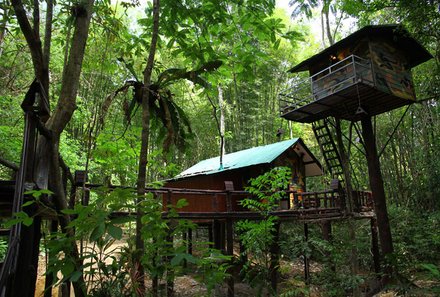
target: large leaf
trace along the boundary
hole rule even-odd
[[[105,231],[105,224],[104,222],[100,222],[93,230],[90,236],[90,241],[97,241],[98,239],[104,235]]]

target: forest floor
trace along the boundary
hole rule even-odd
[[[300,296],[319,297],[323,296],[321,288],[314,286],[309,287],[308,294],[305,293],[306,285],[303,280],[303,262],[299,260],[293,261],[289,261],[281,260],[281,270],[279,288],[279,292],[296,292],[294,296]],[[192,297],[207,296],[207,289],[205,285],[197,280],[197,275],[195,271],[185,275],[177,276],[174,284],[175,296],[182,297]],[[45,270],[46,268],[44,255],[41,255],[38,270],[38,276],[35,294],[35,297],[40,297],[44,295]],[[257,291],[244,283],[236,281],[234,288],[235,296],[240,297],[252,297],[257,296]],[[429,288],[440,284],[430,281],[421,279],[413,282],[419,289],[415,294],[411,294],[406,296],[419,296],[434,297],[437,295],[424,292],[423,288]],[[220,297],[227,296],[227,285],[221,285],[216,288],[213,296]],[[311,262],[310,267],[310,271],[312,275],[319,273],[322,269],[322,265],[315,262]],[[392,297],[403,296],[394,291],[390,290],[376,295],[373,297]],[[117,249],[126,245],[124,241],[116,241],[110,248],[110,250]],[[52,290],[52,297],[58,297],[59,295],[57,287]],[[152,283],[147,280],[147,286]],[[74,296],[73,289],[71,296]]]

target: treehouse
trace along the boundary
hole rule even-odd
[[[413,103],[416,99],[411,72],[412,68],[428,60],[432,57],[406,30],[397,25],[379,25],[377,26],[367,26],[343,39],[328,48],[295,66],[289,72],[296,72],[309,71],[310,77],[304,80],[292,79],[292,86],[280,94],[280,111],[283,118],[298,122],[310,123],[330,116],[351,121],[356,121],[367,115],[372,116],[406,105]]]
[[[193,189],[198,189],[199,193],[178,193],[174,191],[168,199],[164,197],[164,205],[171,204],[175,205],[178,200],[184,198],[189,204],[179,211],[192,212],[215,212],[238,211],[243,210],[239,202],[246,196],[244,189],[250,178],[254,178],[278,166],[285,166],[292,169],[291,190],[306,191],[306,177],[321,175],[322,171],[321,165],[305,145],[301,139],[295,138],[289,140],[252,148],[224,155],[222,165],[220,165],[220,157],[216,157],[202,161],[184,171],[172,179],[167,181],[165,185],[166,188]],[[228,208],[227,197],[227,191],[234,191]],[[283,208],[287,209],[290,201],[283,201]]]

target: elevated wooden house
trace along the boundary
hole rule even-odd
[[[290,72],[309,71],[310,77],[303,81],[293,80],[291,87],[280,94],[280,109],[282,117],[291,121],[311,123],[330,116],[351,121],[360,120],[364,115],[373,116],[416,101],[411,71],[412,68],[428,60],[433,56],[414,39],[410,35],[407,31],[398,25],[378,25],[376,26],[367,26],[343,39],[319,53],[293,67]]]
[[[252,148],[224,155],[222,167],[220,163],[220,157],[216,157],[202,161],[184,171],[172,179],[167,181],[165,185],[166,188],[196,189],[215,190],[233,190],[238,191],[243,190],[250,178],[254,178],[264,173],[277,166],[285,166],[291,168],[292,172],[292,186],[302,191],[306,191],[306,177],[321,175],[322,173],[321,165],[309,150],[300,138],[295,138],[289,140]],[[226,199],[225,195],[217,195],[177,194],[173,193],[171,199],[174,206],[178,199],[185,198],[189,204],[180,211],[195,212],[223,212],[227,211]],[[232,200],[231,211],[237,211],[242,210],[239,201],[246,196],[233,195]],[[168,204],[167,203],[164,197],[164,205]]]

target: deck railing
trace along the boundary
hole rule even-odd
[[[369,85],[374,86],[373,69],[370,60],[362,58],[352,55],[340,61],[304,80],[298,81],[294,80],[292,86],[283,91],[279,95],[280,113],[285,114],[315,101],[323,99],[355,84],[361,82]]]
[[[151,193],[163,202],[165,212],[169,206],[174,205],[178,199],[189,197],[196,197],[202,201],[207,199],[210,203],[204,205],[210,205],[209,210],[203,211],[191,210],[191,201],[188,206],[188,210],[181,210],[184,212],[198,213],[209,212],[244,212],[249,211],[240,205],[241,200],[252,197],[247,191],[234,191],[216,190],[194,189],[168,188],[147,188],[146,191]],[[322,191],[310,192],[285,191],[284,198],[280,200],[279,205],[275,211],[290,211],[306,209],[327,210],[333,210],[337,211],[345,209],[346,202],[346,194],[333,190],[326,190]],[[371,192],[365,191],[353,191],[354,207],[355,212],[371,210],[373,206],[373,202]],[[86,187],[92,188],[97,187],[97,185],[86,185]]]

